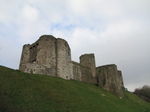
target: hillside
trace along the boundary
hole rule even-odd
[[[125,97],[123,98],[122,99],[116,96],[111,93],[104,90],[98,87],[97,87],[93,84],[71,80],[66,80],[59,78],[49,76],[23,73],[19,71],[0,66],[0,111],[5,112],[150,112],[150,103],[145,102],[141,99],[129,92],[125,92]]]

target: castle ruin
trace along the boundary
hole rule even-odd
[[[98,84],[101,87],[117,95],[122,97],[124,96],[122,88],[124,87],[122,75],[121,71],[118,70],[116,65],[112,64],[113,65],[108,65],[96,67],[95,62],[95,58],[94,54],[85,54],[80,56],[80,63],[72,61],[71,58],[71,50],[68,43],[64,39],[58,38],[56,38],[50,35],[42,35],[36,42],[32,44],[27,44],[23,46],[22,54],[20,62],[19,70],[27,73],[40,74],[41,74],[58,77],[69,80],[71,79],[85,82]]]

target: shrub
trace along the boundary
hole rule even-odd
[[[150,102],[150,86],[146,85],[145,85],[141,88],[139,88],[135,89],[134,94],[135,94],[140,97],[149,102]]]

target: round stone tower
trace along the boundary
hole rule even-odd
[[[72,74],[71,61],[71,50],[69,46],[69,45],[66,40],[59,38],[57,38],[57,42],[56,47],[57,45],[56,49],[57,47],[56,55],[57,53],[56,57],[57,56],[56,60],[57,58],[57,76],[65,79],[70,79],[72,78]]]
[[[95,58],[94,54],[83,54],[85,55],[81,55],[80,58],[80,63],[81,65],[89,67],[89,68],[91,71],[93,77],[96,77],[96,71],[95,62]]]

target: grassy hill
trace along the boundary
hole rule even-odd
[[[145,102],[141,99],[131,93],[127,92],[125,92],[125,97],[121,99],[113,94],[102,89],[98,87],[97,87],[93,84],[71,80],[66,80],[59,78],[49,76],[23,73],[19,71],[0,66],[0,112],[55,112],[150,112],[150,103]],[[103,95],[101,94],[105,94],[105,96]]]

